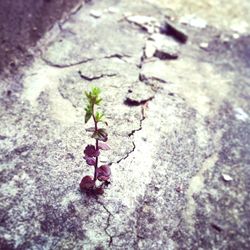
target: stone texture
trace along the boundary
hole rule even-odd
[[[176,60],[161,60],[157,58],[144,58],[144,47],[151,35],[146,31],[124,19],[124,12],[130,12],[131,16],[151,16],[160,22],[165,19],[166,10],[138,1],[112,1],[104,0],[88,4],[62,23],[60,30],[54,28],[41,40],[38,48],[41,52],[31,66],[21,68],[19,73],[9,78],[1,77],[0,136],[0,192],[1,196],[0,213],[0,245],[4,249],[248,249],[250,245],[249,236],[250,200],[249,165],[250,161],[249,100],[249,36],[240,37],[236,40],[225,32],[209,27],[202,29],[189,28],[189,41],[181,47],[181,53]],[[109,124],[109,143],[111,150],[104,153],[101,160],[111,162],[112,182],[103,196],[95,197],[87,196],[79,191],[79,183],[83,175],[92,174],[93,170],[86,165],[82,155],[84,146],[92,141],[86,132],[84,122],[84,100],[83,91],[94,85],[103,89],[103,109]],[[88,14],[93,10],[103,10],[99,19]],[[203,38],[209,44],[206,50],[198,48]],[[232,181],[223,181],[222,174],[231,175]],[[226,43],[220,38],[225,34],[230,38]],[[109,11],[112,6],[116,11]]]
[[[155,34],[150,37],[154,42],[156,49],[156,51],[154,55],[159,58],[164,60],[167,59],[177,59],[180,53],[180,45],[172,39],[164,35],[157,33],[159,34]]]
[[[63,17],[66,18],[69,10],[74,9],[73,12],[80,8],[84,1],[78,0],[73,0],[69,1],[65,0],[57,0],[53,1],[47,0],[18,0],[14,1],[8,0],[0,1],[0,21],[1,25],[0,30],[0,73],[7,69],[15,72],[21,64],[25,65],[32,59],[33,55],[29,49],[30,47],[35,45],[39,40],[57,21]]]

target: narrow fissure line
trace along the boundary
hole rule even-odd
[[[119,159],[116,163],[119,163],[124,160],[128,158],[130,154],[134,152],[136,147],[134,142],[132,141],[133,146],[132,150],[131,150],[123,157]]]
[[[52,67],[61,68],[66,68],[76,66],[81,64],[86,63],[90,61],[92,61],[95,59],[93,58],[88,58],[81,60],[81,61],[69,64],[57,64],[50,61],[46,59],[42,56],[41,55],[41,59],[48,65]]]
[[[125,57],[130,57],[126,55],[114,54],[113,55],[100,57],[101,58],[86,58],[74,63],[66,64],[60,64],[54,63],[47,59],[43,57],[43,55],[41,55],[41,59],[48,65],[52,67],[61,68],[65,68],[72,67],[89,62],[91,61],[105,59],[114,58],[118,58],[122,60],[124,56]],[[110,76],[114,76],[117,74],[112,74]],[[69,30],[67,30],[67,32],[72,32]],[[66,30],[62,31],[65,32]],[[126,62],[125,60],[122,61]],[[106,75],[109,76],[108,74]],[[42,54],[42,52],[40,53]]]
[[[130,137],[136,133],[137,132],[141,130],[142,130],[142,126],[143,122],[146,118],[145,113],[145,106],[147,105],[148,101],[150,101],[154,98],[152,98],[150,99],[141,106],[141,118],[139,122],[139,128],[133,130],[127,135]],[[123,160],[127,159],[131,153],[133,153],[135,150],[136,146],[133,140],[132,142],[133,146],[132,150],[128,152],[125,156],[118,160],[116,163],[120,163]]]
[[[137,132],[141,130],[142,130],[142,124],[146,117],[145,118],[144,108],[145,107],[141,106],[141,116],[142,116],[139,122],[139,128],[133,130],[127,135],[130,137],[136,133],[134,132]]]
[[[104,230],[106,234],[109,238],[109,247],[112,245],[113,239],[114,236],[110,235],[108,231],[108,229],[110,226],[110,220],[112,215],[113,217],[113,215],[102,202],[98,201],[97,201],[103,208],[107,213],[108,215],[105,228],[104,229]]]
[[[81,71],[78,71],[78,73],[82,79],[89,81],[92,81],[103,78],[104,77],[113,77],[117,75],[118,74],[102,74],[98,76],[89,77],[85,75],[83,75]]]

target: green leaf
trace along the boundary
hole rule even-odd
[[[102,100],[102,98],[98,98],[100,99],[96,99],[95,102],[96,105],[100,105],[100,104]]]
[[[84,93],[88,100],[91,98],[91,92],[84,91]]]
[[[93,87],[91,92],[93,93],[91,93],[92,95],[93,96],[97,97],[101,92],[100,88],[96,87]]]
[[[86,112],[85,117],[85,123],[87,123],[91,117],[92,116],[92,112]]]
[[[96,112],[95,118],[97,122],[101,122],[103,117],[104,117],[104,114],[102,113]]]

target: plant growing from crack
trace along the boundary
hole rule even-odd
[[[85,109],[86,113],[85,114],[85,124],[92,118],[93,120],[94,126],[85,130],[92,133],[91,137],[95,140],[95,145],[90,144],[85,147],[84,152],[84,158],[87,164],[94,167],[94,176],[87,175],[83,177],[80,183],[80,189],[90,194],[103,194],[105,186],[109,184],[109,180],[111,172],[109,165],[101,165],[99,168],[99,158],[101,150],[110,150],[109,146],[105,143],[108,139],[107,131],[103,128],[99,127],[100,123],[108,124],[104,120],[104,114],[100,112],[96,111],[96,106],[99,106],[103,100],[100,97],[100,89],[94,86],[91,91],[87,92],[86,90],[85,94],[87,98],[87,105]],[[98,187],[97,182],[101,183]]]

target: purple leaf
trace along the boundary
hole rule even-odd
[[[99,187],[95,189],[94,192],[96,195],[102,195],[104,193],[104,189],[101,187]]]
[[[82,178],[80,185],[80,189],[82,190],[86,189],[90,189],[94,187],[95,183],[91,176],[86,176]]]
[[[94,166],[96,162],[95,158],[86,156],[83,158],[85,159],[87,164],[91,166]]]
[[[108,135],[106,130],[102,128],[99,129],[93,133],[92,138],[98,139],[99,140],[105,142],[108,140]]]
[[[105,143],[99,142],[98,144],[98,148],[104,150],[109,150],[110,149],[109,145],[108,145]]]
[[[95,127],[89,127],[91,128],[87,128],[86,131],[89,132],[94,132],[95,131]]]
[[[106,181],[110,178],[111,172],[110,167],[107,165],[103,165],[101,166],[98,168],[97,168],[96,172],[97,170],[97,176],[98,180],[102,181]]]
[[[84,152],[85,156],[90,157],[98,157],[100,153],[100,152],[98,149],[97,151],[94,145],[87,145],[85,148]]]

